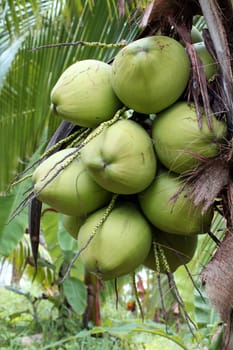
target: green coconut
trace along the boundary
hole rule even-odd
[[[154,230],[152,237],[152,245],[149,253],[143,264],[148,268],[153,270],[159,273],[175,272],[179,266],[186,264],[192,259],[195,253],[197,245],[198,239],[197,235],[188,236],[182,235],[170,234],[158,230]]]
[[[98,185],[89,174],[86,169],[80,158],[76,158],[67,166],[66,166],[68,158],[75,150],[74,148],[70,148],[59,151],[52,155],[40,164],[34,172],[32,178],[34,185],[34,192],[38,194],[37,198],[43,202],[49,205],[61,213],[73,216],[81,216],[91,212],[107,204],[111,197],[110,193]],[[58,174],[59,169],[63,169]]]
[[[213,215],[213,210],[209,209],[204,213],[202,213],[202,205],[195,206],[192,201],[187,195],[188,187],[180,193],[176,199],[173,198],[180,190],[183,185],[183,183],[179,176],[171,172],[163,171],[158,174],[152,183],[148,188],[138,195],[140,205],[147,219],[157,228],[162,231],[173,234],[190,235],[205,233],[209,231]]]
[[[155,175],[156,169],[156,158],[152,142],[148,134],[140,125],[133,121],[124,119],[119,121],[107,128],[99,135],[93,138],[81,151],[81,157],[90,174],[99,185],[109,191],[120,194],[133,194],[144,190],[152,181]]]
[[[216,156],[219,152],[220,146],[225,140],[227,132],[226,124],[222,121],[217,120],[214,115],[212,116],[213,124],[212,130],[208,127],[206,115],[203,113],[202,120],[202,129],[198,127],[196,112],[194,104],[189,104],[186,102],[178,102],[167,109],[158,114],[155,119],[152,126],[152,134],[156,153],[161,162],[169,169],[177,173],[183,173],[191,170],[200,163],[200,156],[208,158]]]
[[[85,217],[81,216],[73,216],[62,214],[62,223],[65,229],[73,238],[77,239],[78,233],[80,228],[84,222],[85,221]]]
[[[120,51],[116,56],[113,62],[112,71],[112,85],[115,92],[121,101],[128,107],[145,114],[156,113],[166,108],[175,102],[182,94],[187,84],[190,73],[190,64],[188,56],[183,46],[178,42],[172,38],[164,36],[152,36],[137,40],[129,44]]]
[[[193,45],[195,49],[198,56],[202,62],[203,64],[204,70],[207,80],[213,78],[217,71],[217,65],[213,58],[207,49],[204,43],[205,42],[198,42]]]
[[[54,110],[65,119],[75,124],[86,127],[94,127],[102,122],[112,118],[117,110],[121,107],[122,104],[116,96],[111,85],[111,73],[112,69],[111,65],[101,61],[92,59],[87,59],[89,60],[78,61],[66,69],[62,74],[53,88],[51,94],[51,99]]]
[[[111,212],[103,224],[97,231],[93,239],[87,244],[94,229],[99,223],[105,213],[105,208],[100,209],[89,216],[79,230],[78,239],[78,246],[80,250],[87,245],[79,257],[87,270],[97,275],[104,280],[114,279],[120,276],[133,272],[145,259],[149,252],[151,245],[151,228],[148,222],[137,208],[130,203],[124,203],[116,206]]]

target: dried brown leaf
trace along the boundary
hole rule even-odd
[[[225,331],[221,350],[232,350],[233,348],[232,325],[233,327],[233,292],[232,294],[233,285],[233,232],[228,232],[220,246],[213,257],[204,269],[201,276],[202,281],[205,286],[207,294],[212,304],[218,312],[221,318],[225,324]]]
[[[229,178],[229,167],[226,161],[222,160],[218,158],[214,158],[205,161],[188,179],[189,186],[188,195],[193,201],[196,206],[202,204],[203,206],[202,212],[205,212],[211,207],[222,190],[228,184]]]

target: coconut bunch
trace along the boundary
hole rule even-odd
[[[195,104],[186,100],[185,94],[190,77],[190,62],[185,47],[178,41],[168,36],[156,35],[137,40],[127,45],[119,51],[111,65],[95,59],[79,61],[66,69],[58,80],[51,92],[52,110],[58,115],[77,126],[79,134],[70,141],[66,140],[66,148],[49,155],[36,169],[33,174],[33,190],[37,199],[62,213],[64,227],[76,239],[81,260],[87,270],[94,273],[104,280],[113,279],[132,272],[142,264],[160,273],[173,272],[180,266],[190,261],[195,253],[198,235],[208,233],[213,216],[213,205],[203,211],[203,203],[193,203],[186,177],[205,160],[217,157],[226,138],[226,124],[212,116],[212,128],[208,123],[208,119],[203,109],[202,126],[198,125]],[[202,37],[194,27],[193,34],[197,52],[205,66],[209,62],[212,70],[206,69],[206,79],[213,79],[216,69],[212,58],[202,42],[196,43]]]

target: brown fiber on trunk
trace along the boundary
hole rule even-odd
[[[233,233],[228,231],[220,247],[205,268],[202,274],[202,282],[204,283],[207,294],[212,304],[218,312],[222,320],[225,324],[225,328],[222,347],[221,349],[228,350],[233,350],[233,339],[232,335],[233,319],[233,295],[232,291],[233,283],[233,275],[232,271],[233,261]]]
[[[229,179],[229,164],[225,160],[218,158],[212,158],[214,159],[205,160],[186,180],[189,184],[188,196],[191,198],[196,206],[202,204],[203,208],[202,210],[203,214],[215,203],[217,197],[219,197],[223,189],[228,185]]]
[[[232,292],[233,286],[233,194],[232,171],[232,147],[233,125],[233,85],[232,62],[232,55],[233,51],[232,42],[232,26],[233,10],[231,1],[217,1],[215,0],[210,3],[204,0],[199,0],[205,18],[219,65],[219,91],[226,114],[228,130],[229,148],[226,154],[226,160],[228,157],[229,177],[228,184],[222,192],[221,198],[223,205],[223,214],[227,222],[227,232],[223,240],[213,257],[205,267],[202,274],[202,279],[205,285],[208,297],[213,305],[219,313],[222,319],[225,324],[225,328],[221,350],[233,350],[233,334],[232,330],[233,322],[233,296]]]
[[[87,304],[86,309],[83,316],[83,325],[86,329],[94,325],[95,326],[100,326],[101,324],[100,303],[100,294],[99,294],[101,287],[101,281],[93,274],[87,271],[85,271],[85,284],[87,288]]]

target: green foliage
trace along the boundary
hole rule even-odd
[[[50,295],[47,301],[43,298],[40,291],[34,292],[28,289],[14,289],[10,288],[12,294],[15,295],[13,303],[3,303],[0,309],[0,326],[3,320],[8,322],[8,327],[4,326],[2,334],[3,344],[13,349],[16,342],[21,350],[20,342],[22,336],[30,336],[42,331],[43,347],[37,348],[48,349],[72,349],[72,347],[79,349],[95,349],[94,344],[96,348],[111,349],[153,349],[156,345],[156,350],[169,349],[177,350],[182,349],[187,349],[192,350],[203,349],[204,345],[209,347],[213,342],[213,334],[218,335],[219,330],[216,320],[218,319],[212,317],[213,313],[210,306],[206,307],[206,300],[201,299],[199,294],[194,298],[199,300],[195,304],[197,329],[193,329],[193,335],[184,322],[174,322],[169,325],[149,321],[147,317],[144,323],[137,319],[137,314],[126,311],[121,301],[117,311],[113,303],[114,295],[106,301],[102,311],[103,317],[103,326],[91,328],[90,330],[81,330],[80,317],[75,313],[71,314],[64,304],[63,294],[58,294]],[[83,286],[72,278],[63,285],[64,294],[69,295],[69,304],[73,303],[78,307],[77,311],[80,312],[82,307],[79,303],[81,300],[76,301],[82,294]],[[19,302],[17,298],[25,298],[25,302]],[[64,329],[61,322],[65,322],[66,327]],[[1,291],[0,289],[1,300],[3,300]],[[123,298],[123,289],[120,294]],[[175,329],[178,324],[180,329]],[[63,311],[59,309],[62,307]]]
[[[18,190],[15,196],[14,194],[0,197],[0,204],[1,208],[0,215],[0,255],[4,256],[8,256],[10,253],[16,246],[18,242],[23,235],[25,231],[25,227],[27,220],[27,213],[23,212],[17,219],[9,222],[12,213],[15,208],[15,203],[17,202],[19,203],[18,199],[20,194]],[[20,201],[22,198],[20,195]]]
[[[63,254],[66,258],[67,259],[71,259],[78,248],[77,245],[77,240],[76,240],[67,232],[64,229],[60,223],[60,227],[57,234],[57,239]]]
[[[140,333],[147,333],[151,335],[163,337],[177,345],[182,349],[187,350],[187,348],[180,338],[176,336],[168,334],[162,327],[157,327],[159,326],[152,322],[144,323],[139,322],[137,323],[123,323],[121,320],[121,324],[117,327],[96,327],[89,331],[84,330],[78,334],[79,337],[96,334],[108,333],[120,338],[129,337],[129,334],[136,332],[137,334]]]
[[[41,222],[41,230],[46,243],[47,249],[48,250],[54,265],[56,266],[56,270],[58,270],[62,260],[62,255],[61,248],[60,246],[57,238],[59,225],[58,215],[55,211],[51,210],[45,206],[42,211]]]
[[[30,243],[29,239],[29,235],[24,234],[22,238],[19,242],[16,247],[7,258],[2,258],[2,264],[11,264],[12,270],[11,283],[14,285],[20,285],[20,282],[23,277],[31,281],[31,283],[35,282],[41,286],[41,288],[45,288],[49,286],[53,283],[55,276],[55,269],[52,263],[51,258],[47,250],[44,246],[40,244],[40,256],[38,260],[38,265],[36,270],[34,266],[31,257],[32,256]]]
[[[53,309],[52,304],[48,300],[44,300],[36,297],[37,292],[32,293],[21,289],[11,289],[11,292],[0,289],[1,300],[5,302],[0,309],[0,322],[1,330],[0,339],[1,349],[25,349],[21,342],[27,337],[33,339],[33,335],[37,334],[41,335],[40,340],[42,344],[33,343],[33,348],[37,349],[93,349],[124,350],[133,349],[137,350],[150,349],[154,349],[154,344],[156,344],[156,350],[164,349],[164,345],[169,349],[178,350],[184,348],[182,340],[178,336],[165,334],[164,327],[151,322],[144,324],[140,321],[134,320],[128,321],[124,321],[125,314],[121,315],[122,319],[112,322],[108,321],[108,326],[96,327],[89,331],[81,331],[78,319],[71,319],[67,318],[66,321],[68,327],[64,334],[61,330],[58,315]],[[36,310],[37,320],[35,320],[33,308],[33,304],[37,301]]]
[[[2,85],[9,69],[10,69],[12,63],[21,45],[23,40],[23,36],[14,41],[0,56],[0,63],[1,67],[0,76],[0,91],[2,86]]]
[[[87,293],[86,288],[83,283],[79,280],[73,277],[66,278],[63,284],[63,288],[64,294],[67,299],[68,303],[72,306],[73,310],[78,314],[81,315],[84,313],[86,306]]]
[[[211,306],[204,289],[199,286],[200,290],[199,293],[195,288],[194,295],[195,319],[198,327],[199,328],[204,328],[210,326],[214,327],[220,320],[215,310]]]
[[[21,211],[20,215],[16,215],[16,209],[20,207],[21,203],[25,197],[28,190],[31,186],[31,180],[27,179],[19,184],[13,191],[9,191],[7,194],[0,196],[0,204],[1,208],[0,215],[0,256],[8,256],[16,247],[19,241],[23,236],[24,233],[27,226],[27,219],[28,211],[26,207]],[[41,141],[41,145],[34,154],[31,158],[29,162],[30,167],[38,157],[39,153],[40,154],[44,139],[42,136]]]

